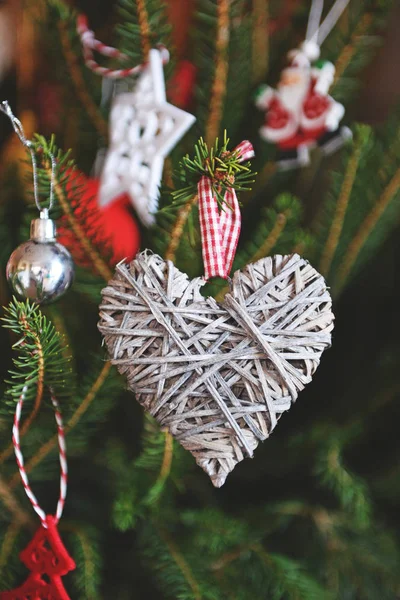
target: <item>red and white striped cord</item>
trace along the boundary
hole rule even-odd
[[[147,62],[131,68],[115,70],[100,66],[93,57],[95,51],[104,56],[115,58],[124,61],[129,58],[117,49],[106,45],[96,39],[93,31],[89,29],[87,16],[80,14],[77,18],[77,31],[81,39],[83,50],[83,54],[86,66],[95,73],[103,77],[115,79],[124,78],[139,74],[146,66]],[[160,45],[158,48],[162,56],[162,60],[163,64],[168,64],[170,56],[168,49],[164,46]]]
[[[47,515],[40,506],[30,486],[27,474],[25,469],[23,456],[20,446],[20,435],[19,430],[22,410],[28,386],[24,386],[20,397],[17,403],[12,434],[12,438],[17,464],[25,491],[35,511],[41,520],[43,526],[47,528],[46,519]],[[63,423],[58,402],[51,391],[51,398],[54,409],[58,432],[59,457],[60,463],[60,493],[55,516],[55,523],[57,524],[62,516],[67,492],[67,476],[68,472],[66,452],[66,444]]]

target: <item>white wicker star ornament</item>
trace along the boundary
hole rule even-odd
[[[110,145],[105,161],[100,183],[99,202],[100,206],[106,206],[122,193],[129,193],[133,207],[144,225],[151,226],[154,222],[154,216],[158,208],[159,190],[165,158],[196,120],[194,116],[168,103],[166,99],[165,84],[161,53],[157,50],[151,50],[149,54],[149,63],[138,79],[133,92],[117,95],[113,103],[110,118]]]

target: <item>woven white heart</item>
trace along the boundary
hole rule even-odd
[[[267,438],[276,425],[281,413],[289,409],[301,390],[310,382],[324,350],[330,346],[334,318],[331,308],[331,299],[323,278],[307,261],[296,255],[266,257],[234,274],[230,291],[219,305],[213,298],[205,298],[199,293],[204,282],[201,278],[190,280],[169,261],[147,252],[140,254],[130,265],[118,264],[114,277],[103,291],[99,328],[104,336],[111,360],[126,377],[128,385],[144,408],[188,450],[193,454],[197,462],[208,474],[216,487],[222,486],[229,472],[246,456],[251,456],[260,441]]]

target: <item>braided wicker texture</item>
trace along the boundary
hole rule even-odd
[[[230,291],[221,303],[201,295],[202,278],[190,280],[171,263],[144,251],[130,265],[118,264],[114,277],[102,292],[99,328],[104,337],[112,363],[126,376],[128,385],[144,408],[188,450],[193,454],[197,462],[208,474],[216,487],[222,486],[230,472],[244,457],[252,455],[259,442],[266,439],[275,427],[281,414],[289,409],[301,390],[310,382],[324,350],[330,346],[334,318],[331,308],[331,299],[323,278],[308,262],[297,255],[264,258],[234,274]]]

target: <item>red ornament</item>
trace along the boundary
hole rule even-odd
[[[328,62],[313,63],[320,49],[315,44],[305,42],[300,49],[289,52],[290,65],[283,70],[276,91],[268,86],[261,86],[255,104],[262,110],[266,111],[264,124],[259,131],[264,140],[277,146],[280,167],[284,169],[307,165],[310,161],[309,150],[318,145],[322,152],[327,155],[337,150],[351,135],[350,129],[339,125],[344,113],[344,107],[327,94],[334,80],[335,66]]]
[[[59,535],[53,516],[47,516],[46,520],[47,528],[41,526],[37,531],[33,539],[20,555],[21,560],[30,571],[37,574],[41,574],[45,573],[50,576],[55,575],[62,576],[75,568],[75,564],[73,560],[69,555]]]
[[[47,528],[41,525],[28,545],[20,554],[21,560],[31,572],[24,584],[14,590],[0,593],[0,600],[71,600],[61,581],[62,576],[75,569],[75,563],[68,553],[59,535],[54,517],[47,515],[46,520]]]
[[[197,71],[195,66],[189,60],[182,60],[178,65],[168,85],[168,97],[171,103],[183,109],[190,107],[192,105],[194,97],[194,87],[195,87]]]
[[[99,180],[88,177],[78,170],[67,170],[66,189],[69,201],[73,209],[74,217],[83,231],[100,254],[108,260],[109,264],[113,266],[125,258],[129,261],[133,259],[140,247],[140,232],[138,226],[130,209],[130,201],[127,194],[121,194],[110,204],[103,208],[98,207],[97,199],[99,188]],[[58,241],[69,249],[76,264],[88,268],[91,264],[86,251],[81,245],[71,227],[67,217],[63,216],[58,222]]]
[[[39,575],[32,574],[34,575],[29,576],[23,585],[12,591],[0,593],[0,599],[3,600],[71,600],[70,599],[59,577],[54,577],[50,580],[46,581]]]

